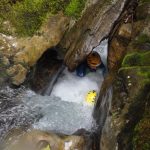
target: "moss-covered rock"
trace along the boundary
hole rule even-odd
[[[150,148],[150,116],[149,103],[145,106],[146,108],[146,109],[142,119],[140,121],[135,127],[134,129],[133,144],[133,148],[136,150],[149,150]]]
[[[132,149],[139,150],[149,150],[149,117],[145,114],[149,114],[149,105],[150,97],[149,93],[150,85],[150,52],[149,29],[150,25],[149,14],[149,1],[140,1],[138,6],[133,14],[131,40],[125,40],[124,36],[118,36],[118,32],[121,27],[119,26],[112,38],[110,45],[108,60],[110,65],[110,73],[114,72],[115,75],[112,82],[113,90],[112,107],[109,115],[106,121],[105,126],[102,133],[102,139],[103,143],[101,143],[102,148],[109,149],[128,150]]]
[[[150,56],[150,52],[141,53],[135,52],[136,53],[127,54],[124,59],[122,63],[122,67],[139,66],[150,66],[150,58],[149,60]]]
[[[20,138],[17,138],[17,136],[12,136],[14,137],[12,138],[10,137],[6,143],[9,142],[9,144],[4,147],[9,150],[18,150],[22,149],[26,150],[28,149],[37,150],[42,145],[39,143],[45,143],[49,144],[49,148],[53,150],[76,150],[74,149],[83,150],[88,149],[87,146],[87,140],[82,136],[71,135],[69,136],[55,134],[50,132],[46,132],[38,130],[33,130],[29,132],[24,134],[25,135],[20,135]],[[15,140],[15,144],[14,142]],[[14,134],[15,135],[15,132]],[[17,135],[17,132],[16,134]]]
[[[66,6],[65,10],[65,14],[69,16],[75,17],[76,18],[80,17],[81,13],[85,6],[85,4],[87,0],[71,0],[69,4]]]
[[[4,23],[9,20],[9,24],[13,26],[15,29],[14,33],[17,33],[17,35],[22,36],[31,36],[37,32],[40,28],[43,23],[47,17],[47,16],[58,13],[60,11],[64,12],[67,15],[76,18],[76,19],[79,18],[85,6],[86,0],[79,1],[77,0],[29,0],[13,1],[15,2],[8,0],[1,0],[0,5],[0,22],[1,26],[0,31],[3,32],[7,33],[12,34],[12,31],[8,31],[5,27]]]

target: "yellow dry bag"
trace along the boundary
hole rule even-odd
[[[95,90],[91,90],[93,91],[89,91],[86,96],[86,101],[89,105],[90,104],[94,105],[95,101],[96,101],[97,93]]]

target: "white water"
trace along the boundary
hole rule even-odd
[[[97,90],[95,91],[99,92],[103,78],[103,74],[101,70],[97,70],[97,72],[92,72],[87,74],[87,76],[81,78],[81,77],[76,76],[75,72],[73,73],[68,72],[67,69],[65,69],[55,85],[50,96],[46,96],[34,95],[29,98],[25,99],[25,101],[26,105],[31,106],[34,111],[38,111],[43,117],[37,122],[33,124],[33,128],[38,129],[47,130],[51,130],[67,134],[71,134],[78,130],[83,128],[89,130],[91,129],[93,123],[93,119],[92,115],[93,107],[92,105],[88,105],[85,101],[85,97],[88,91],[93,90]]]
[[[93,49],[93,51],[94,51],[98,52],[101,57],[101,59],[105,67],[107,68],[107,63],[108,49],[107,51],[108,47],[108,39],[106,39],[102,41],[98,46]]]
[[[53,130],[60,133],[69,134],[73,133],[79,129],[83,128],[87,130],[90,130],[94,122],[92,116],[93,106],[89,105],[85,102],[85,97],[88,91],[93,90],[99,92],[103,79],[103,70],[97,70],[96,73],[92,72],[88,73],[85,77],[78,77],[75,72],[73,73],[68,72],[66,68],[58,79],[56,83],[53,88],[50,96],[44,96],[38,95],[31,91],[30,90],[21,92],[17,90],[18,96],[13,95],[13,99],[11,93],[15,94],[15,92],[8,92],[8,90],[0,91],[6,95],[10,94],[7,99],[1,98],[4,97],[0,95],[0,105],[2,109],[0,109],[0,122],[2,122],[0,125],[0,133],[1,135],[5,133],[9,130],[16,127],[32,125],[32,127],[36,129],[47,130]],[[94,49],[100,54],[103,62],[106,67],[107,63],[107,46],[108,40],[104,40],[99,46]],[[40,119],[37,121],[38,117]]]

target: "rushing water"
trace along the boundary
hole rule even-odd
[[[82,78],[78,77],[75,73],[71,73],[66,70],[68,69],[65,69],[54,86],[52,92],[50,96],[45,96],[35,95],[29,98],[25,98],[24,101],[25,104],[31,107],[32,105],[32,110],[38,111],[43,117],[37,122],[33,123],[33,128],[45,130],[52,130],[63,133],[67,134],[71,134],[78,130],[79,129],[84,128],[88,130],[90,130],[92,126],[93,119],[92,115],[93,107],[92,105],[88,105],[85,100],[85,97],[88,92],[88,91],[93,90],[99,91],[101,84],[103,80],[103,75],[101,70],[99,70],[95,73],[93,72],[89,73],[86,77]]]
[[[85,97],[88,91],[93,90],[99,92],[103,81],[103,70],[100,69],[95,72],[90,72],[84,77],[78,77],[75,72],[71,73],[65,68],[59,76],[56,82],[51,91],[51,96],[43,96],[36,94],[32,91],[21,88],[15,91],[10,88],[3,89],[0,93],[0,134],[1,136],[11,129],[16,127],[20,127],[24,126],[30,128],[40,129],[45,130],[50,130],[67,134],[71,134],[79,129],[83,128],[87,130],[91,130],[92,126],[93,126],[94,120],[92,116],[93,108],[94,106],[86,104]],[[95,49],[101,56],[105,66],[107,66],[106,60],[107,58],[107,42],[109,41],[105,40]]]

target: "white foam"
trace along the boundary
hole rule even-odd
[[[25,103],[35,111],[39,112],[43,117],[37,122],[33,123],[33,128],[37,129],[46,130],[51,130],[59,132],[66,134],[71,134],[78,130],[83,128],[87,130],[90,130],[94,121],[92,116],[93,106],[89,105],[86,105],[85,100],[85,95],[86,95],[88,91],[93,90],[99,91],[103,78],[102,72],[103,71],[99,70],[96,72],[92,72],[88,73],[85,77],[78,77],[75,72],[73,73],[68,72],[67,69],[65,69],[55,85],[50,96],[45,96],[35,95],[35,94],[31,92],[27,91],[28,98]]]
[[[99,92],[101,84],[102,80],[103,82],[103,77],[101,69],[96,72],[92,72],[88,73],[85,77],[79,77],[74,73],[76,72],[72,73],[68,72],[67,69],[65,69],[62,76],[58,79],[58,81],[55,85],[52,91],[51,95],[56,97],[60,97],[62,99],[60,100],[66,101],[78,103],[83,103],[85,99],[86,94],[91,90],[95,90],[95,91]]]

